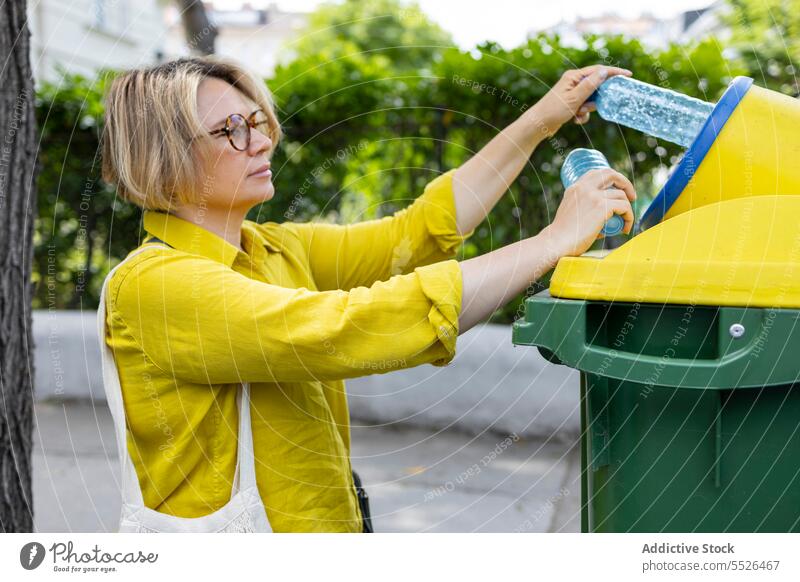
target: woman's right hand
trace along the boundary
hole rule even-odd
[[[631,202],[636,199],[636,193],[630,181],[620,173],[610,169],[590,170],[566,190],[552,222],[546,229],[548,238],[552,241],[560,256],[576,256],[585,252],[597,238],[603,237],[600,233],[606,221],[614,214],[620,214],[626,222],[622,233],[629,234],[633,225],[634,217]]]
[[[637,198],[633,186],[621,173],[608,169],[589,171],[567,190],[552,223],[536,235],[506,246],[486,254],[460,262],[462,274],[462,298],[459,316],[459,333],[462,333],[500,308],[553,268],[561,257],[578,255],[586,251],[599,236],[604,223],[615,213],[621,214],[625,221],[624,233],[630,233],[634,218],[630,202]]]

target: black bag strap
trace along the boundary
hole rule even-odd
[[[360,509],[363,517],[363,533],[374,533],[373,526],[372,526],[368,495],[362,485],[361,479],[354,469],[352,472]]]

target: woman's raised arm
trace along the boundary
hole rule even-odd
[[[416,267],[454,258],[463,239],[473,232],[460,233],[457,229],[452,179],[455,169],[431,178],[422,194],[406,207],[387,217],[345,225],[316,222],[302,223],[283,223],[281,227],[297,235],[307,256],[315,282],[320,290],[349,289],[359,286],[367,286],[395,275],[411,272]]]
[[[553,88],[540,100],[496,136],[478,152],[456,170],[453,180],[453,186],[457,211],[458,232],[469,232],[478,226],[517,177],[539,143],[552,135],[567,121],[573,118],[579,125],[588,121],[589,114],[594,108],[593,104],[585,104],[586,100],[607,77],[618,74],[631,75],[630,71],[614,67],[596,65],[585,68],[567,71]]]
[[[130,264],[110,281],[107,298],[109,317],[116,318],[115,328],[135,342],[151,362],[167,374],[198,384],[253,382],[291,382],[350,378],[424,364],[444,365],[454,357],[461,295],[461,273],[456,260],[441,261],[366,287],[357,287],[350,290],[312,291],[306,288],[288,288],[253,280],[214,260],[173,249],[155,248],[132,259]]]

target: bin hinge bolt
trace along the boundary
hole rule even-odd
[[[729,327],[729,332],[732,338],[737,339],[743,336],[745,332],[745,328],[742,324],[738,323],[734,323]]]

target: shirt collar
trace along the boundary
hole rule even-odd
[[[239,249],[221,237],[193,223],[166,212],[151,210],[144,210],[143,221],[145,231],[159,238],[176,249],[206,257],[231,267],[238,253]]]
[[[240,250],[221,237],[193,223],[166,212],[150,210],[144,210],[144,231],[159,238],[168,244],[180,250],[201,255],[231,267]],[[244,221],[242,225],[242,237],[256,242],[272,252],[280,253],[282,249],[273,242],[267,239],[258,224]]]

